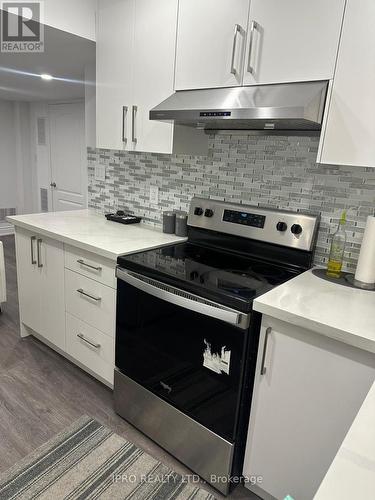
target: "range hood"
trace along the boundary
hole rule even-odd
[[[324,108],[328,85],[327,81],[308,82],[211,89],[178,91],[150,111],[150,120],[165,121],[207,130],[232,129],[263,130],[320,130],[322,122]]]

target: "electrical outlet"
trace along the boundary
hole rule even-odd
[[[158,186],[150,186],[150,203],[156,205],[159,203],[159,190]]]
[[[105,181],[106,175],[106,169],[105,165],[96,165],[95,168],[95,180],[101,181]]]

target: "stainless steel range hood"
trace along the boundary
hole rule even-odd
[[[294,83],[198,90],[178,91],[150,111],[150,120],[166,121],[208,130],[212,129],[283,130],[320,130],[322,122],[324,108],[328,85],[327,81]]]

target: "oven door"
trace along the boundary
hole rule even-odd
[[[118,268],[117,273],[118,280],[116,342],[116,366],[125,375],[220,436],[230,441],[234,441],[242,386],[250,316],[141,275]]]

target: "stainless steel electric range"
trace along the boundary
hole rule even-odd
[[[116,338],[115,407],[119,414],[167,450],[187,466],[225,494],[230,490],[231,478],[241,476],[260,328],[261,315],[251,309],[255,298],[311,267],[313,253],[319,220],[314,216],[195,198],[191,204],[188,221],[189,229],[187,242],[118,258],[117,274],[118,281]]]

